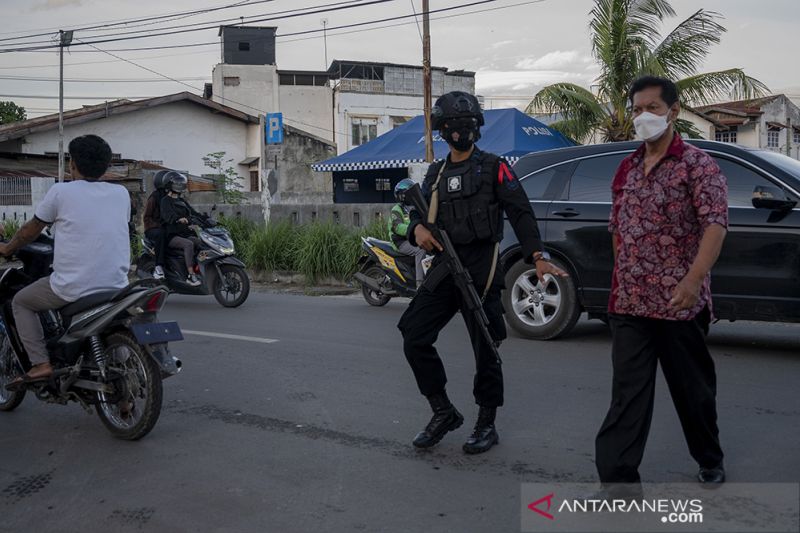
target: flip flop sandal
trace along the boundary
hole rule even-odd
[[[19,391],[25,388],[29,385],[35,383],[49,380],[53,375],[44,376],[33,378],[26,374],[17,378],[13,381],[5,386],[6,390],[14,392]]]

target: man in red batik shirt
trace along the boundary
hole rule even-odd
[[[680,110],[676,86],[669,80],[648,76],[636,80],[629,91],[637,137],[645,143],[621,163],[612,183],[613,204],[609,227],[613,239],[615,262],[609,306],[609,321],[612,332],[613,385],[611,406],[596,439],[596,466],[602,483],[640,483],[639,471],[653,412],[656,369],[660,361],[691,454],[700,467],[697,479],[702,483],[724,483],[723,453],[719,443],[716,407],[716,378],[714,364],[704,341],[711,318],[710,271],[717,259],[726,234],[728,212],[726,179],[713,159],[706,152],[684,142],[673,129]]]

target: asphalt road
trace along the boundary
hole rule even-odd
[[[383,308],[371,308],[357,297],[312,297],[254,292],[243,308],[221,309],[211,298],[172,296],[161,318],[180,321],[187,339],[172,346],[184,361],[183,373],[164,382],[165,402],[160,421],[152,433],[138,443],[111,439],[97,418],[74,406],[45,405],[29,397],[17,411],[0,415],[0,532],[142,531],[189,532],[424,531],[495,532],[520,531],[520,484],[524,482],[594,481],[593,440],[610,400],[610,336],[602,322],[582,321],[568,339],[541,343],[512,337],[502,347],[506,380],[506,406],[497,415],[501,444],[482,456],[465,456],[460,449],[478,411],[470,395],[473,367],[465,329],[458,318],[441,334],[439,346],[449,373],[449,395],[467,417],[465,425],[430,452],[416,452],[409,442],[429,417],[427,404],[419,394],[402,353],[396,324],[406,304],[395,300]],[[730,481],[800,481],[800,393],[800,325],[739,323],[714,325],[709,341],[717,366],[720,427]],[[692,481],[697,468],[689,456],[663,380],[658,383],[655,417],[641,473],[646,481]]]

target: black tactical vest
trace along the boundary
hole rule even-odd
[[[476,241],[487,240],[493,242],[501,242],[503,225],[502,214],[494,189],[497,178],[499,157],[493,154],[477,151],[465,163],[452,165],[453,169],[445,167],[438,184],[438,210],[437,225],[447,231],[454,244],[468,244]],[[426,176],[429,186],[433,187],[444,161],[432,164]]]

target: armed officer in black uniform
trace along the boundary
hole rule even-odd
[[[496,155],[481,151],[476,146],[484,120],[479,103],[473,95],[458,90],[439,97],[432,111],[432,126],[449,145],[450,153],[445,161],[433,163],[429,168],[421,189],[430,206],[428,220],[423,221],[419,212],[411,210],[408,237],[410,243],[430,251],[441,251],[442,247],[426,226],[434,224],[447,231],[462,263],[471,276],[489,321],[490,334],[498,345],[506,336],[500,292],[503,287],[503,274],[497,266],[499,244],[503,235],[503,211],[518,238],[527,261],[534,262],[540,280],[546,274],[566,276],[564,272],[548,262],[549,255],[544,251],[535,217],[526,194],[507,162]],[[462,296],[441,256],[437,256],[424,282],[398,324],[404,340],[404,351],[422,394],[427,397],[433,412],[433,418],[412,442],[416,448],[428,448],[439,442],[446,433],[461,426],[464,418],[451,403],[445,391],[447,379],[441,359],[433,345],[442,329],[460,309],[470,335],[476,363],[473,393],[480,410],[474,430],[462,448],[469,454],[486,452],[499,440],[494,424],[496,408],[504,404],[501,363],[481,333],[480,326],[473,315],[466,311]]]

